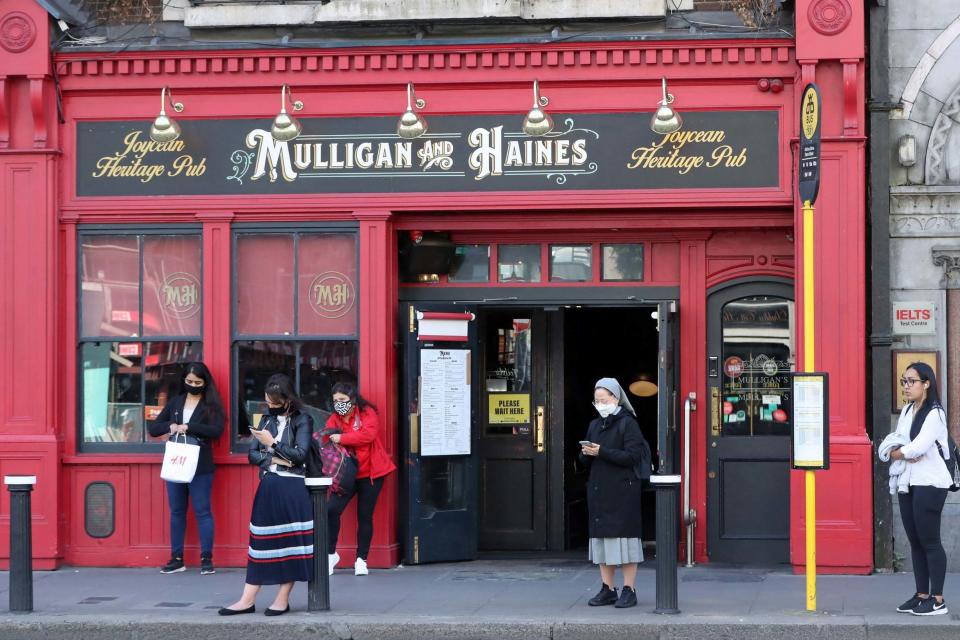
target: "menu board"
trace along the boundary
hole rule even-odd
[[[794,413],[792,439],[792,453],[793,467],[797,469],[829,469],[829,413],[828,382],[826,373],[794,373],[793,378],[793,405]]]
[[[422,349],[421,353],[420,372],[421,456],[470,455],[471,417],[470,350]]]

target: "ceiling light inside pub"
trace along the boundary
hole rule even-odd
[[[407,82],[407,108],[400,118],[397,127],[397,135],[402,138],[407,139],[413,139],[422,135],[427,132],[428,126],[424,118],[412,109],[415,104],[418,109],[423,109],[426,104],[424,100],[416,97],[413,82]]]
[[[665,77],[662,80],[662,97],[660,105],[651,120],[651,128],[654,133],[661,135],[669,134],[677,131],[682,128],[683,124],[681,116],[673,109],[669,106],[674,102],[675,97],[667,92],[667,81]]]
[[[534,80],[533,86],[534,100],[532,108],[524,118],[522,125],[522,130],[527,134],[531,136],[541,136],[550,132],[554,128],[554,123],[551,117],[541,108],[548,106],[549,102],[548,98],[540,95],[538,80]]]
[[[159,143],[167,143],[177,140],[181,134],[181,126],[172,118],[168,117],[165,111],[167,100],[175,112],[180,113],[185,109],[182,103],[173,101],[171,90],[166,86],[161,89],[161,108],[159,114],[150,127],[149,136],[152,141]]]
[[[271,134],[274,139],[280,142],[293,140],[299,136],[302,130],[302,126],[298,120],[294,117],[289,115],[286,110],[286,100],[289,95],[293,111],[301,111],[304,107],[303,101],[293,101],[292,92],[287,84],[283,84],[281,90],[281,109],[273,122],[271,129]]]

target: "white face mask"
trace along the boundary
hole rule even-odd
[[[614,404],[596,404],[595,402],[594,406],[598,412],[601,417],[605,418],[614,413],[618,405]]]

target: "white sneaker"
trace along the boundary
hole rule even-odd
[[[328,565],[329,575],[333,576],[336,565],[339,563],[340,557],[338,553],[334,552],[334,553],[328,555]]]
[[[368,575],[369,571],[368,570],[366,561],[363,559],[358,557],[355,562],[355,576]]]

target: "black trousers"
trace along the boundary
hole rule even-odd
[[[909,493],[898,493],[901,517],[910,545],[917,592],[942,596],[946,570],[946,555],[940,539],[941,516],[948,490],[929,486],[911,486]]]
[[[357,478],[354,485],[353,491],[341,495],[331,494],[328,500],[328,553],[333,554],[336,550],[340,527],[341,515],[355,494],[357,498],[357,557],[366,560],[368,555],[373,533],[373,515],[377,500],[385,479],[381,477],[374,480],[367,478]]]

